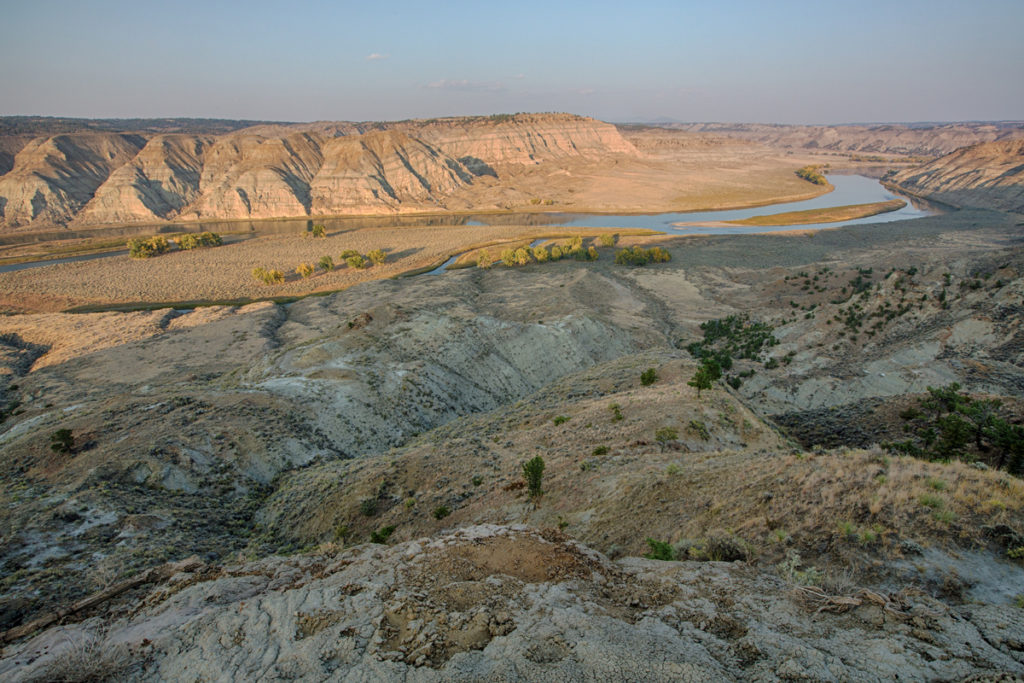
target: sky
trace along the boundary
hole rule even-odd
[[[690,2],[560,2],[553,0],[407,2],[160,0],[0,0],[0,115],[40,115],[105,118],[188,117],[291,121],[336,120],[364,121],[535,111],[565,111],[617,122],[658,120],[788,123],[896,122],[1024,119],[1024,0],[841,2],[830,1]]]

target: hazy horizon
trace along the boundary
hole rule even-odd
[[[1024,4],[1016,1],[861,3],[854,6],[737,2],[725,9],[690,3],[648,2],[629,7],[605,2],[551,4],[531,1],[500,7],[457,1],[438,8],[400,1],[383,10],[343,3],[309,2],[297,6],[263,0],[237,8],[230,3],[184,0],[174,5],[146,6],[121,0],[76,3],[59,0],[6,7],[3,12],[7,33],[0,47],[0,114],[81,118],[197,118],[293,122],[325,120],[370,121],[518,112],[565,111],[617,122],[740,122],[821,124],[1024,120],[1024,45],[1015,34],[1024,22]]]

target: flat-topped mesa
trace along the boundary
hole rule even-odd
[[[957,206],[991,208],[1024,213],[1024,137],[1015,139],[979,144],[961,149],[921,166],[904,170],[892,176],[890,180],[906,191]]]
[[[136,134],[81,132],[32,139],[16,154],[11,170],[0,178],[0,228],[146,223],[174,220],[301,217],[313,215],[360,214],[446,210],[453,194],[473,185],[491,183],[505,170],[544,163],[638,154],[614,126],[589,118],[565,114],[517,114],[375,123],[319,122],[304,124],[262,124],[223,134]],[[465,198],[452,206],[466,208]]]

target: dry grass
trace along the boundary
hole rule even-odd
[[[901,209],[906,205],[906,201],[899,199],[882,202],[789,212],[777,214],[757,216],[745,219],[724,222],[729,225],[755,226],[802,225],[845,221],[872,216]]]
[[[266,236],[210,249],[176,252],[149,259],[134,259],[124,256],[49,266],[0,275],[0,307],[17,312],[62,310],[77,307],[103,308],[128,303],[155,307],[202,303],[239,303],[268,298],[294,297],[339,290],[365,281],[391,277],[435,267],[452,255],[483,246],[525,242],[538,238],[579,234],[594,235],[601,231],[560,230],[525,225],[366,228],[330,234],[321,240],[297,234]],[[338,261],[341,251],[352,248],[363,254],[380,247],[388,252],[388,262],[361,270],[343,265],[304,279],[294,272],[298,263],[316,262],[326,254]],[[275,268],[287,273],[284,285],[267,285],[254,279],[251,273],[254,267]],[[641,235],[651,231],[632,231]]]
[[[385,457],[309,470],[285,487],[280,505],[296,505],[280,523],[307,543],[324,539],[341,519],[350,524],[357,541],[374,526],[395,523],[397,541],[463,524],[518,519],[539,526],[566,525],[566,532],[604,552],[642,555],[647,536],[679,545],[698,545],[718,535],[742,540],[760,561],[777,562],[798,548],[808,564],[823,566],[857,557],[900,557],[902,540],[912,540],[922,545],[975,547],[989,544],[984,527],[997,524],[1024,528],[1024,482],[1001,472],[977,470],[961,463],[944,464],[889,456],[878,450],[842,450],[809,454],[792,450],[764,424],[723,390],[715,389],[697,400],[693,389],[685,384],[692,367],[660,364],[657,384],[640,389],[637,373],[630,388],[606,393],[601,398],[568,401],[552,409],[539,408],[547,401],[531,399],[491,415],[461,419],[444,428],[427,443],[415,444]],[[395,504],[380,518],[365,522],[356,514],[358,502],[385,480],[417,501],[413,508]],[[534,511],[518,487],[520,460],[538,452],[545,458],[544,497]],[[425,512],[467,490],[470,497],[452,505],[452,515],[439,523]],[[680,438],[663,449],[654,438],[657,428],[676,427]],[[688,434],[684,427],[694,419],[707,424],[710,441]],[[306,497],[327,482],[345,481],[325,498]],[[925,495],[941,497],[937,508],[920,503]],[[589,385],[576,377],[573,390],[586,394]],[[617,380],[611,371],[600,385],[607,391]],[[614,421],[610,404],[618,404],[625,419]],[[570,418],[558,426],[552,422],[555,414]],[[593,456],[597,447],[608,447],[608,455]],[[468,482],[479,475],[482,483],[469,489]],[[935,481],[944,481],[944,489],[936,492]]]
[[[125,643],[111,643],[100,637],[90,634],[85,634],[73,639],[69,639],[63,648],[36,674],[27,680],[38,682],[80,683],[119,680],[121,675],[132,665],[132,652]]]

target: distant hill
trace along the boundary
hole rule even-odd
[[[878,154],[897,154],[915,156],[939,156],[969,145],[1024,136],[1024,121],[1004,121],[999,122],[923,123],[891,124],[858,124],[822,126],[744,123],[665,123],[659,127],[698,133],[710,133],[749,140],[776,147]]]

